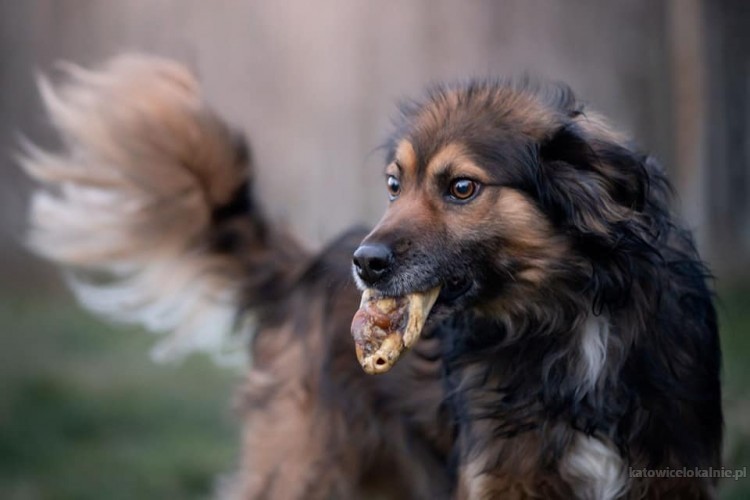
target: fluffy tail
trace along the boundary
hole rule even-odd
[[[53,155],[26,143],[21,165],[42,184],[32,197],[29,243],[36,252],[68,269],[69,282],[80,302],[92,311],[122,322],[140,323],[152,331],[171,333],[153,349],[156,358],[165,359],[198,349],[224,353],[241,326],[238,312],[274,299],[302,260],[300,247],[270,230],[251,201],[248,156],[244,142],[206,105],[191,74],[179,64],[163,59],[132,55],[118,57],[94,72],[67,64],[65,81],[55,87],[42,77],[39,86],[49,115],[62,140],[63,150]]]

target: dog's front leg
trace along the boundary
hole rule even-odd
[[[242,455],[236,479],[226,497],[232,500],[321,500],[355,498],[355,482],[359,476],[360,461],[352,446],[347,446],[350,429],[343,420],[342,414],[320,397],[323,375],[316,360],[322,359],[319,336],[322,331],[309,321],[310,329],[306,336],[299,335],[292,325],[283,325],[276,329],[265,329],[256,336],[254,344],[254,368],[250,370],[240,395],[243,426]]]
[[[318,407],[308,388],[296,383],[285,383],[271,389],[266,398],[257,398],[254,405],[246,410],[243,434],[242,458],[239,470],[231,490],[226,496],[233,500],[255,500],[336,499],[353,498],[354,486],[351,479],[357,477],[357,457],[347,457],[342,449],[335,444],[337,440],[330,432],[333,416],[324,414],[324,410]]]

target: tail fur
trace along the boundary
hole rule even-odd
[[[197,349],[220,353],[233,352],[230,334],[246,327],[241,320],[245,306],[259,306],[280,290],[299,258],[300,248],[271,231],[250,200],[250,168],[245,143],[203,102],[197,82],[184,67],[167,59],[130,55],[115,58],[95,72],[66,64],[64,80],[57,86],[40,77],[39,87],[52,123],[62,139],[63,150],[52,154],[27,143],[21,162],[26,171],[41,184],[31,200],[29,244],[36,252],[67,269],[70,284],[80,302],[94,312],[122,322],[139,323],[152,331],[170,333],[154,350],[155,358],[168,359]]]

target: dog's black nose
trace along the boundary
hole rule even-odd
[[[391,264],[393,258],[392,253],[389,247],[383,244],[363,244],[353,253],[353,262],[358,275],[367,285],[372,285],[385,274]]]

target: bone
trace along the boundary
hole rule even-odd
[[[372,289],[366,289],[363,293],[360,307],[353,319],[351,329],[355,342],[356,355],[364,371],[370,374],[382,374],[390,370],[398,360],[403,352],[412,347],[419,338],[427,318],[439,294],[440,286],[425,292],[414,293],[399,297],[384,297]]]

